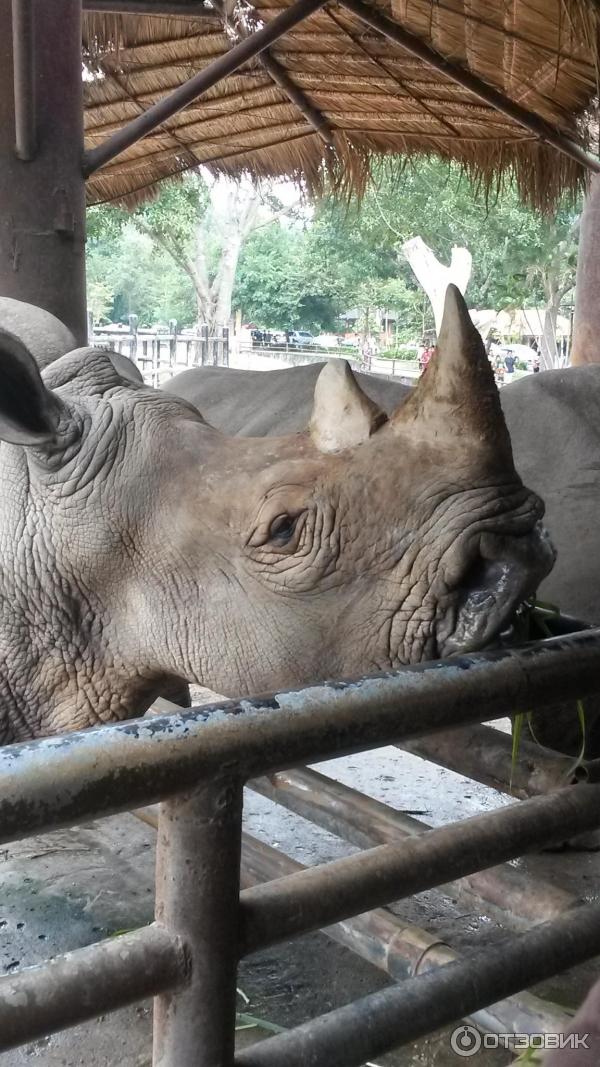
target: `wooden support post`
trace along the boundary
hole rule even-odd
[[[168,17],[212,18],[216,18],[214,10],[208,7],[200,0],[180,0],[176,3],[171,0],[83,0],[82,5],[83,9],[101,13],[136,15],[152,15]]]
[[[16,11],[29,16],[27,40],[13,57],[12,6],[7,0],[0,5],[0,265],[0,295],[26,301],[54,314],[70,329],[81,346],[87,342],[85,279],[85,195],[81,164],[83,149],[83,122],[80,0],[52,0],[52,4],[35,0],[31,5],[15,4]]]
[[[200,361],[202,365],[209,364],[209,345],[208,328],[207,324],[202,324],[200,327],[200,345],[201,357]]]
[[[129,314],[129,320],[130,338],[129,357],[133,362],[137,364],[138,332],[138,326],[139,320],[137,314]]]
[[[575,307],[571,354],[571,365],[579,365],[593,363],[600,363],[600,177],[593,176],[589,184],[580,223],[580,233],[575,294]]]
[[[178,341],[177,332],[177,320],[173,319],[169,319],[169,364],[171,369],[175,369],[177,362],[177,345]]]

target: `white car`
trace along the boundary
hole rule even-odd
[[[307,331],[298,331],[294,330],[289,332],[289,345],[296,347],[309,347],[315,344],[313,335]]]

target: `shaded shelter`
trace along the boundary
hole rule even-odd
[[[407,158],[421,152],[457,161],[488,187],[510,172],[529,203],[550,209],[562,193],[580,188],[588,171],[600,170],[591,139],[589,115],[598,91],[600,5],[594,0],[431,0],[268,0],[254,5],[223,0],[82,0],[57,0],[13,0],[0,10],[0,194],[5,210],[0,237],[0,294],[33,302],[63,319],[80,341],[85,339],[84,266],[84,179],[88,204],[115,201],[134,203],[151,194],[159,181],[202,164],[216,174],[301,178],[309,190],[362,191],[375,157]]]
[[[157,180],[202,163],[216,173],[236,174],[247,168],[262,175],[304,178],[312,188],[320,189],[327,171],[336,183],[362,189],[374,155],[433,152],[463,164],[486,181],[512,170],[524,197],[543,207],[582,180],[585,168],[445,74],[366,23],[358,13],[362,7],[388,20],[448,62],[459,78],[466,72],[480,79],[515,104],[550,124],[557,133],[586,148],[586,111],[597,90],[598,40],[598,6],[590,0],[517,0],[513,3],[454,0],[402,0],[368,5],[330,4],[315,12],[270,48],[266,67],[264,56],[248,63],[89,178],[88,197],[91,203],[143,195]],[[86,145],[95,146],[230,48],[243,32],[273,19],[288,3],[284,0],[269,0],[253,7],[215,4],[213,9],[191,2],[189,18],[139,16],[85,11],[84,48],[97,77],[84,85]],[[88,5],[97,7],[101,0],[87,0]]]

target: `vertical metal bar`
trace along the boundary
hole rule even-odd
[[[81,0],[16,0],[0,2],[0,247],[0,294],[34,304],[55,315],[72,331],[77,346],[87,344],[87,326],[85,280],[85,191],[82,170],[83,138]],[[28,157],[26,162],[15,153],[15,118],[19,155]],[[32,131],[35,124],[36,144],[32,154]],[[35,78],[35,118],[33,112],[33,78]],[[35,35],[31,34],[31,11],[35,22]]]
[[[20,160],[29,161],[34,158],[36,151],[35,53],[33,0],[12,0],[13,75],[14,83],[15,146],[17,155]]]
[[[241,843],[242,789],[240,781],[227,778],[208,781],[195,792],[180,796],[161,805],[158,831],[156,920],[166,926],[169,933],[181,937],[190,954],[191,979],[183,991],[160,995],[155,1001],[153,1067],[232,1067],[234,1054],[236,978]]]

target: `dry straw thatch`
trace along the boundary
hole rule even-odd
[[[337,188],[362,190],[374,157],[392,154],[407,158],[417,153],[433,153],[459,162],[487,184],[513,172],[526,200],[546,208],[565,190],[574,190],[585,178],[583,167],[542,143],[528,131],[368,27],[342,7],[331,3],[281,39],[270,51],[291,82],[323,116],[334,137],[329,148],[301,110],[256,59],[232,75],[88,179],[89,202],[135,201],[149,194],[159,180],[202,164],[214,172],[235,175],[248,170],[258,175],[300,178],[317,193],[328,179]],[[600,0],[376,0],[366,0],[456,64],[472,72],[583,145],[598,87]],[[226,5],[225,25],[221,16],[175,18],[85,14],[84,49],[93,77],[85,83],[86,146],[93,147],[230,48],[235,41],[241,11]],[[254,5],[261,21],[270,20],[292,0],[265,0]]]

